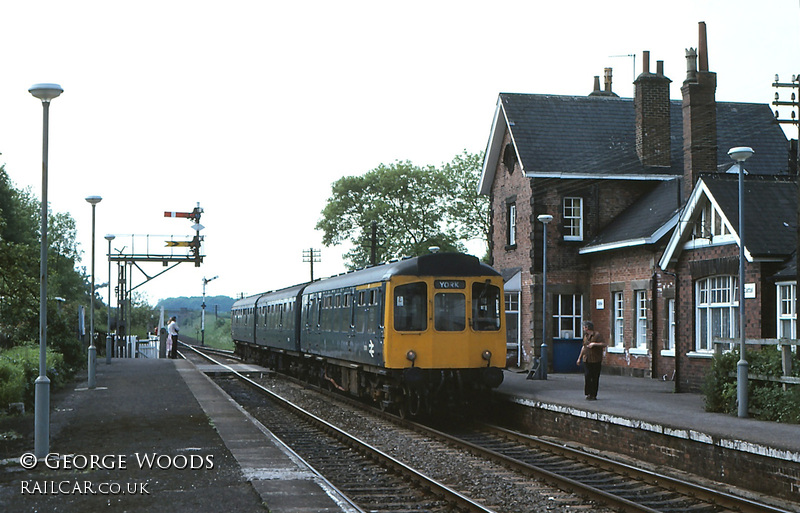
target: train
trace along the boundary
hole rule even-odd
[[[304,380],[348,393],[406,417],[415,417],[454,408],[466,409],[489,398],[492,390],[502,383],[506,352],[503,282],[501,274],[470,254],[437,252],[393,261],[328,278],[241,298],[233,304],[231,328],[236,354],[243,358]]]

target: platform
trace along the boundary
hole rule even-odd
[[[85,381],[70,389],[54,392],[51,402],[50,452],[72,457],[46,462],[39,461],[33,469],[23,468],[22,456],[33,449],[33,415],[17,418],[0,419],[0,433],[20,433],[22,439],[0,444],[0,510],[17,512],[64,511],[147,512],[152,511],[314,513],[358,510],[348,506],[335,490],[275,440],[269,432],[234,403],[202,373],[183,360],[116,359],[110,364],[98,362],[96,374],[97,389],[88,390]]]
[[[499,393],[520,404],[608,422],[695,440],[800,463],[800,429],[797,425],[763,421],[724,414],[706,412],[704,408],[704,395],[695,393],[674,393],[674,382],[643,378],[601,375],[597,401],[587,401],[583,392],[584,374],[549,374],[547,380],[526,380],[526,374],[506,371],[503,384],[497,389]]]

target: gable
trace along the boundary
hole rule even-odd
[[[659,265],[663,270],[675,263],[683,250],[722,244],[739,244],[739,213],[738,180],[736,175],[704,175],[698,182],[682,212],[676,229],[672,235]],[[795,182],[783,179],[749,176],[744,181],[745,242],[745,256],[748,261],[783,261],[794,252],[796,243],[797,189]]]

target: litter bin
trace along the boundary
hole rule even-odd
[[[582,339],[571,339],[558,338],[553,339],[552,350],[552,368],[554,373],[578,373],[582,369],[576,363],[582,347]]]

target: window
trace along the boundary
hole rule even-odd
[[[616,348],[624,348],[624,297],[623,292],[613,292],[613,303],[614,327],[612,340],[610,346]]]
[[[736,338],[738,334],[738,312],[737,289],[738,279],[733,276],[717,276],[697,281],[696,287],[696,339],[695,350],[699,352],[710,352],[714,351],[713,342],[713,337],[726,338]]]
[[[582,295],[558,295],[554,318],[556,325],[556,332],[562,338],[582,338],[582,329],[581,325],[582,317]]]
[[[796,305],[795,301],[796,295],[796,283],[777,283],[778,297],[778,337],[783,338],[796,339]]]
[[[422,282],[418,282],[399,286],[394,289],[394,329],[398,331],[423,331],[427,329],[427,306],[428,302],[427,293],[427,285]]]
[[[500,329],[500,288],[496,286],[486,283],[474,283],[472,287],[472,326],[475,331],[496,331]]]
[[[713,239],[725,236],[730,239],[731,233],[720,214],[713,206],[710,202],[707,202],[701,211],[695,225],[694,236],[698,238]]]
[[[675,344],[676,330],[675,299],[669,299],[667,303],[667,322],[668,324],[667,329],[668,331],[667,338],[664,343],[664,351],[674,354]]]
[[[434,297],[434,326],[437,331],[463,331],[466,326],[466,299],[464,293],[437,293]]]
[[[645,290],[636,291],[636,349],[647,349],[647,296]]]
[[[516,246],[516,207],[515,203],[507,204],[507,240],[506,242],[508,246]]]
[[[583,217],[582,198],[578,197],[565,197],[563,201],[563,214],[564,240],[583,240]]]
[[[505,297],[506,337],[507,345],[514,348],[516,350],[519,346],[519,310],[520,292],[506,292]]]

